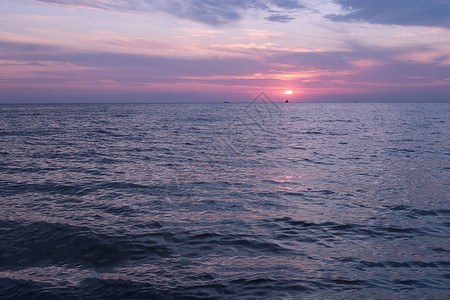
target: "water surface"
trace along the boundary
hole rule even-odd
[[[235,298],[341,299],[374,297],[383,299],[446,298],[450,281],[449,238],[450,105],[446,104],[230,104],[126,104],[0,105],[0,297],[47,298]]]

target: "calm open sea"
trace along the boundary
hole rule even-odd
[[[448,299],[450,280],[450,104],[276,104],[267,102],[246,104],[122,104],[0,105],[0,298],[54,299],[81,298],[188,298],[197,299],[222,298],[351,299],[360,298],[389,299]]]

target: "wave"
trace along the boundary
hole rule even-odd
[[[142,260],[154,257],[165,257],[174,254],[171,249],[148,236],[114,236],[96,232],[87,227],[64,224],[42,222],[22,223],[11,221],[0,221],[0,247],[1,251],[0,262],[1,269],[13,269],[33,266],[64,265],[91,267],[110,267],[130,261]]]

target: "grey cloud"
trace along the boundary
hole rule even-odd
[[[375,24],[414,26],[433,26],[450,28],[450,0],[382,0],[372,1],[350,0],[334,0],[334,2],[342,6],[348,13],[344,14],[338,14],[328,15],[327,18],[336,21],[352,22],[357,21],[363,21]]]
[[[301,9],[305,8],[304,6],[297,1],[295,0],[271,0],[270,2],[280,8],[289,9]]]
[[[52,4],[87,7],[103,9],[147,12],[154,11],[161,11],[173,15],[177,17],[215,26],[232,23],[241,19],[242,15],[246,10],[255,9],[270,11],[271,7],[285,11],[302,9],[305,7],[296,0],[132,0],[128,1],[114,0],[103,1],[77,0],[35,0],[37,1]],[[294,18],[289,17],[285,17],[283,22],[288,22]],[[280,22],[280,19],[275,17],[274,22]],[[273,18],[269,17],[268,20],[272,21]]]
[[[294,18],[287,15],[281,14],[272,14],[272,15],[266,18],[265,19],[272,22],[285,23],[287,23],[294,19]]]

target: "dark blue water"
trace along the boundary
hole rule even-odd
[[[0,297],[33,299],[102,298],[205,298],[361,299],[444,299],[449,296],[450,272],[450,180],[450,104],[289,104],[255,103],[251,104],[7,105],[0,106]]]

